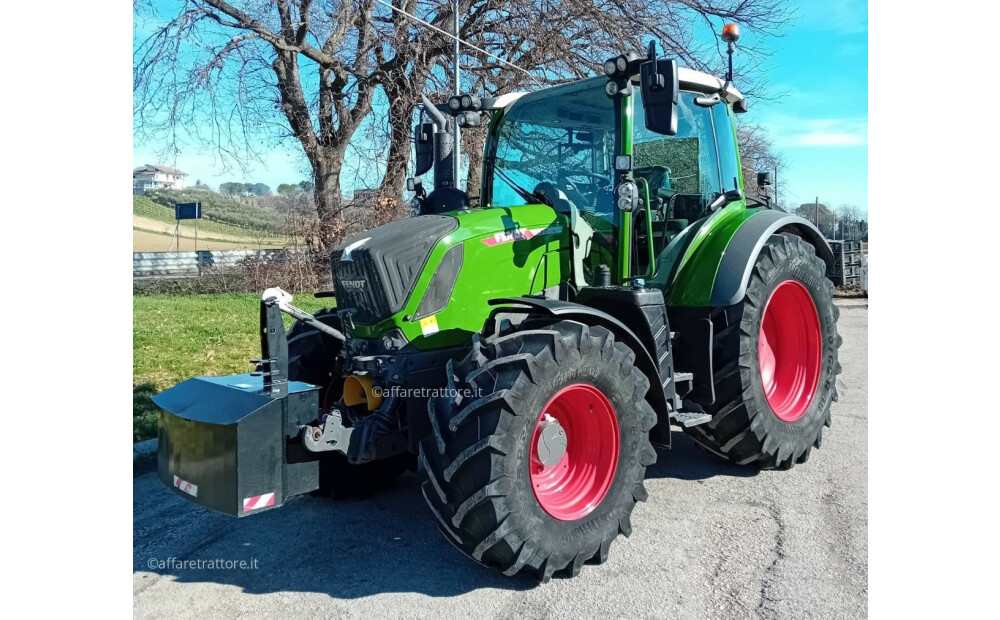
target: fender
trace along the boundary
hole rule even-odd
[[[809,221],[801,217],[774,210],[763,210],[744,222],[729,242],[722,257],[712,290],[710,307],[724,307],[738,303],[745,295],[752,269],[763,246],[772,235],[787,232],[801,237],[815,248],[817,256],[824,260],[828,269],[833,266],[834,258],[832,250],[820,231]]]
[[[739,302],[744,296],[752,268],[762,247],[772,235],[786,232],[800,236],[814,247],[817,254],[830,268],[833,264],[833,252],[821,233],[811,222],[799,216],[767,208],[739,209],[731,211],[725,208],[702,222],[683,258],[667,290],[667,305],[672,308],[681,307],[725,307]]]
[[[636,334],[617,318],[597,309],[572,302],[532,297],[509,297],[489,300],[489,304],[495,306],[505,306],[511,304],[526,305],[558,319],[574,320],[589,325],[598,325],[614,333],[617,340],[629,346],[635,354],[635,365],[649,379],[650,387],[646,398],[657,414],[658,420],[657,426],[660,433],[666,433],[665,437],[658,437],[657,442],[669,446],[669,410],[663,389],[656,387],[662,385],[658,369],[653,357]]]

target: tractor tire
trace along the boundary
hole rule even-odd
[[[423,494],[445,537],[467,556],[484,565],[512,575],[522,571],[545,583],[555,574],[574,577],[585,563],[599,564],[606,561],[611,543],[620,534],[631,535],[630,515],[636,502],[648,498],[643,482],[646,468],[657,460],[648,435],[657,418],[645,398],[650,383],[634,365],[635,354],[605,329],[572,321],[524,323],[518,331],[483,340],[474,335],[472,351],[456,368],[447,369],[457,380],[450,395],[428,401],[432,433],[420,443],[421,466],[424,471]]]
[[[289,359],[289,380],[306,382],[320,387],[320,402],[322,411],[328,411],[340,398],[342,389],[338,357],[342,347],[342,343],[302,321],[296,321],[286,333]],[[412,454],[401,454],[381,460],[359,465],[349,463],[344,455],[337,453],[331,453],[320,456],[320,488],[313,495],[341,498],[367,496],[390,487],[402,473],[416,470],[416,456]],[[341,323],[335,309],[323,309],[313,316],[336,329],[341,330]]]
[[[715,403],[700,403],[713,420],[705,424],[683,429],[702,447],[717,456],[740,465],[756,465],[763,469],[788,469],[807,460],[813,447],[820,448],[823,428],[831,424],[831,403],[838,399],[836,379],[841,370],[837,353],[842,340],[836,329],[840,311],[832,302],[833,285],[825,276],[826,264],[816,256],[814,248],[798,236],[780,233],[769,238],[755,262],[744,299],[736,305],[713,309]]]

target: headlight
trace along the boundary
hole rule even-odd
[[[627,68],[628,63],[626,58],[623,56],[619,56],[616,60],[616,67],[619,72],[624,72]]]
[[[616,63],[614,59],[610,59],[604,63],[604,71],[606,75],[610,77],[615,74],[617,69],[616,67]]]
[[[461,98],[457,96],[452,96],[448,101],[449,108],[453,111],[457,111],[461,109],[462,105]]]
[[[617,83],[614,81],[608,81],[605,88],[606,93],[609,97],[613,97],[617,94],[619,89]]]
[[[638,190],[634,182],[628,181],[624,181],[616,188],[617,204],[620,210],[629,212],[634,210],[638,202]]]
[[[381,338],[381,344],[383,349],[387,351],[394,351],[396,347],[395,343],[393,339],[390,334],[386,333]]]

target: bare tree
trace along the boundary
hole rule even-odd
[[[738,121],[736,125],[741,164],[744,180],[745,191],[751,196],[758,195],[758,188],[756,176],[756,172],[772,172],[772,183],[775,172],[779,174],[785,166],[785,161],[783,155],[776,151],[772,139],[765,129],[758,124]]]
[[[321,223],[321,237],[325,246],[335,241],[343,231],[340,177],[349,140],[371,110],[372,97],[385,63],[383,46],[371,27],[374,0],[333,1],[291,0],[227,2],[223,0],[183,0],[178,14],[156,25],[152,34],[137,46],[134,56],[134,118],[138,137],[166,142],[175,153],[188,141],[214,144],[225,160],[242,165],[259,154],[265,141],[292,138],[300,145],[312,169],[316,207]]]
[[[835,210],[839,222],[839,226],[841,233],[841,238],[852,240],[867,240],[867,214],[856,205],[844,203],[838,206]]]

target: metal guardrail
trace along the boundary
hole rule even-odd
[[[244,259],[253,258],[266,262],[286,260],[290,256],[290,251],[279,249],[265,249],[261,250],[238,250],[179,252],[133,252],[133,278],[170,278],[200,276],[205,271],[213,268],[234,266]]]

